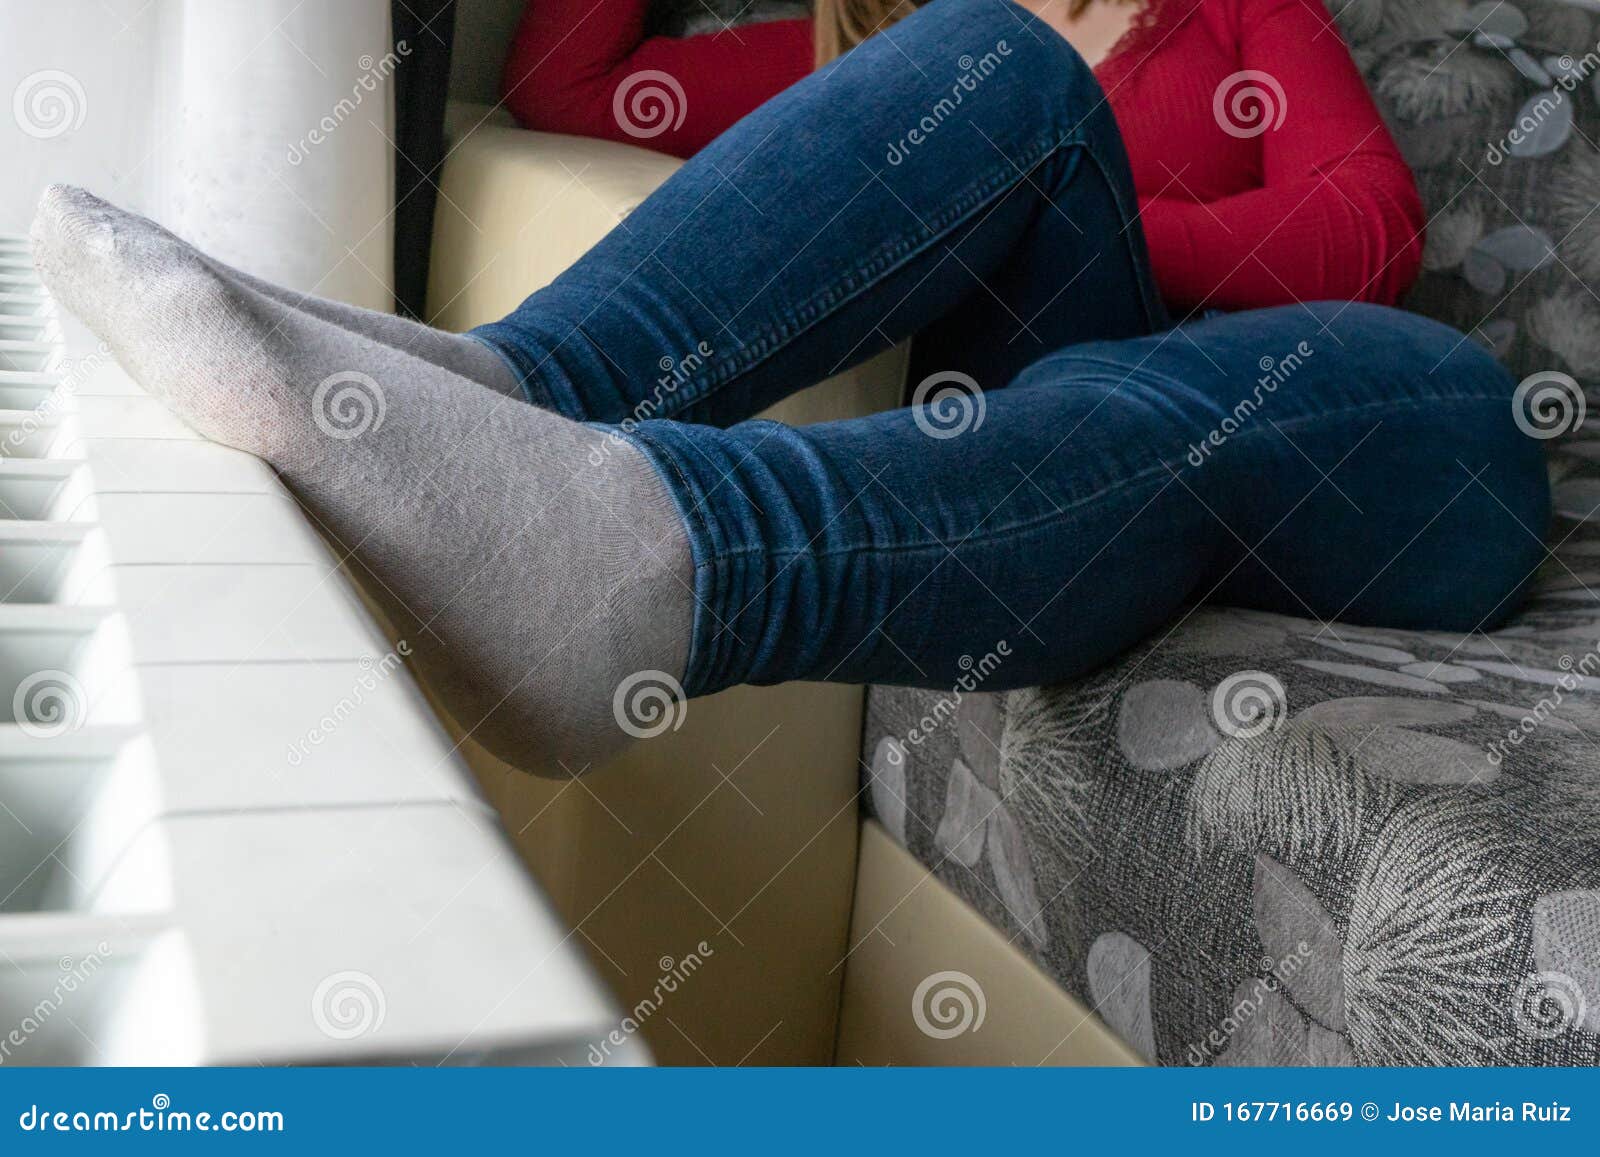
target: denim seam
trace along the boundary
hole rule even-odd
[[[1098,500],[1108,494],[1137,484],[1164,471],[1170,473],[1175,465],[1164,460],[1153,466],[1103,487],[1052,512],[961,539],[958,545],[989,542],[1046,525],[1067,511]],[[1278,429],[1291,428],[1310,422],[1345,416],[1376,408],[1405,408],[1464,402],[1505,401],[1504,395],[1498,394],[1452,395],[1435,398],[1394,400],[1367,402],[1279,423]],[[935,539],[887,546],[850,546],[822,552],[800,550],[775,553],[768,556],[777,563],[800,557],[831,558],[865,549],[877,554],[891,555],[937,549],[948,550],[950,545]],[[763,553],[759,546],[721,553],[699,565],[713,567],[729,561]],[[1229,441],[1239,441],[1263,435],[1267,432],[1258,428],[1232,436]]]
[[[1279,426],[1294,426],[1367,407],[1380,407],[1409,404],[1429,405],[1454,401],[1479,401],[1503,396],[1494,394],[1441,394],[1412,399],[1391,399],[1377,400],[1335,410],[1285,419]],[[1113,393],[1132,380],[1133,374],[1125,363],[1097,355],[1077,352],[1081,347],[1066,347],[1035,362],[1028,369],[1050,362],[1058,357],[1070,360],[1077,364],[1092,365],[1111,372],[1109,376],[1118,378]],[[1180,379],[1147,365],[1139,365],[1136,371],[1178,391],[1188,392],[1191,387]],[[1036,388],[1047,389],[1051,386],[1040,383]]]
[[[1019,161],[1010,164],[1011,171],[971,187],[929,223],[926,237],[904,237],[879,245],[850,271],[788,313],[787,321],[770,329],[678,391],[686,410],[827,318],[829,313],[857,298],[940,240],[941,235],[959,226],[1000,195],[1017,187],[1032,170],[1056,152],[1066,148],[1085,150],[1086,144],[1076,129],[1048,145],[1038,145]]]
[[[1154,274],[1146,253],[1144,261],[1140,261],[1129,232],[1141,215],[1136,202],[1130,211],[1123,198],[1124,189],[1112,176],[1106,164],[1095,149],[1092,141],[1084,140],[1083,149],[1095,165],[1103,182],[1116,202],[1122,225],[1121,234],[1128,261],[1142,289],[1141,304],[1152,332],[1163,330],[1171,323],[1160,303],[1159,293],[1154,283]]]

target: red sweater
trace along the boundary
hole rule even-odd
[[[1157,281],[1168,303],[1184,314],[1202,308],[1242,309],[1321,299],[1395,302],[1412,283],[1420,266],[1424,220],[1416,186],[1321,0],[1153,0],[1143,20],[1096,70],[1126,141]],[[812,67],[812,34],[808,21],[776,21],[687,39],[643,38],[645,0],[531,0],[515,38],[504,78],[506,104],[526,127],[638,143],[686,157]],[[636,109],[633,133],[625,130],[613,105],[639,93],[622,87],[643,69],[667,73],[683,91],[663,126]],[[638,125],[662,131],[641,139]]]

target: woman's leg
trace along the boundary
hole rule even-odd
[[[1325,618],[1466,630],[1494,622],[1538,557],[1547,501],[1540,448],[1515,428],[1506,373],[1465,338],[1423,319],[1366,306],[1298,307],[1234,316],[1155,337],[1077,345],[1036,362],[1011,387],[973,396],[969,421],[935,427],[925,407],[801,429],[750,420],[727,430],[657,419],[620,436],[523,404],[222,278],[191,250],[72,193],[48,194],[33,228],[37,257],[52,291],[109,343],[124,367],[205,435],[270,460],[334,539],[349,546],[462,727],[523,766],[579,768],[640,732],[626,709],[640,680],[680,681],[691,695],[737,683],[806,678],[948,686],[964,672],[962,655],[1002,655],[992,688],[1069,678],[1134,642],[1190,598],[1223,597]]]
[[[1059,681],[1089,670],[1156,629],[1187,601],[1213,599],[1326,620],[1471,631],[1500,621],[1541,557],[1548,503],[1541,448],[1514,424],[1509,377],[1485,352],[1450,329],[1412,315],[1370,306],[1327,304],[1237,314],[1155,337],[1076,346],[1036,362],[1011,387],[984,395],[982,420],[958,437],[933,436],[914,410],[797,429],[751,421],[726,430],[668,422],[644,422],[634,435],[667,479],[690,528],[698,606],[684,684],[693,695],[740,683],[808,679],[950,687],[983,655],[1002,656],[984,686],[994,690]]]
[[[613,696],[628,674],[653,671],[675,680],[686,670],[697,583],[687,529],[668,482],[639,449],[550,409],[511,402],[384,330],[367,333],[240,278],[166,232],[80,192],[56,187],[44,196],[34,227],[35,258],[52,293],[107,341],[124,368],[204,435],[269,460],[325,530],[355,556],[434,688],[467,730],[516,763],[580,765],[628,738],[613,714]],[[810,114],[755,119],[788,143],[735,134],[637,213],[534,310],[519,311],[512,323],[552,327],[539,383],[585,391],[573,414],[629,419],[673,411],[727,424],[959,308],[984,276],[1019,290],[1018,305],[1048,342],[1146,331],[1158,316],[1136,228],[1116,227],[1133,209],[1124,157],[1093,77],[1064,42],[1000,0],[944,0],[789,100]],[[657,362],[720,342],[684,385],[653,407]],[[1060,281],[1018,286],[1011,273],[1041,252],[1059,259]],[[844,185],[845,161],[863,169],[859,184]],[[783,225],[811,213],[807,234]],[[703,276],[705,298],[682,289]],[[1056,229],[1075,208],[1085,220]],[[728,212],[702,218],[702,202]]]
[[[1010,0],[938,0],[772,100],[702,151],[568,271],[503,320],[473,331],[503,354],[537,401],[575,419],[619,423],[669,417],[726,427],[957,312],[958,321],[941,326],[940,347],[961,351],[940,368],[970,373],[983,388],[999,388],[1026,363],[1069,342],[1146,334],[1164,322],[1148,271],[1128,166],[1113,116],[1092,73],[1064,40]]]

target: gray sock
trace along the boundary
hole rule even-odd
[[[490,348],[475,339],[430,327],[401,317],[322,298],[268,282],[206,255],[155,223],[139,217],[140,228],[163,236],[171,246],[189,249],[194,260],[206,263],[214,272],[261,295],[368,339],[385,344],[466,378],[502,394],[527,400],[516,373]]]
[[[627,741],[612,704],[620,685],[684,674],[693,612],[693,567],[681,517],[655,468],[632,447],[543,409],[512,401],[439,366],[284,304],[218,272],[194,250],[160,229],[77,190],[57,186],[46,192],[33,227],[34,257],[51,292],[106,340],[124,368],[203,435],[269,460],[324,529],[353,553],[416,654],[419,669],[460,725],[509,761],[541,772],[579,771]]]
[[[365,338],[380,342],[463,376],[501,394],[527,400],[516,372],[486,344],[466,336],[434,328],[399,316],[361,308],[275,285],[205,256],[205,260],[223,276],[231,278],[255,292]]]

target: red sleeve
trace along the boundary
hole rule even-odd
[[[517,30],[501,81],[506,106],[526,128],[633,143],[683,157],[694,153],[750,111],[812,71],[814,49],[811,22],[800,20],[762,22],[689,38],[643,37],[647,0],[530,0]],[[637,77],[644,72],[664,73],[665,77]],[[620,94],[623,116],[615,108]]]
[[[1284,96],[1282,125],[1261,135],[1263,187],[1202,205],[1156,198],[1144,202],[1142,217],[1162,293],[1174,307],[1240,309],[1319,299],[1396,302],[1419,272],[1425,221],[1413,176],[1389,134],[1339,32],[1319,0],[1236,0],[1241,69],[1265,72],[1281,86]]]

